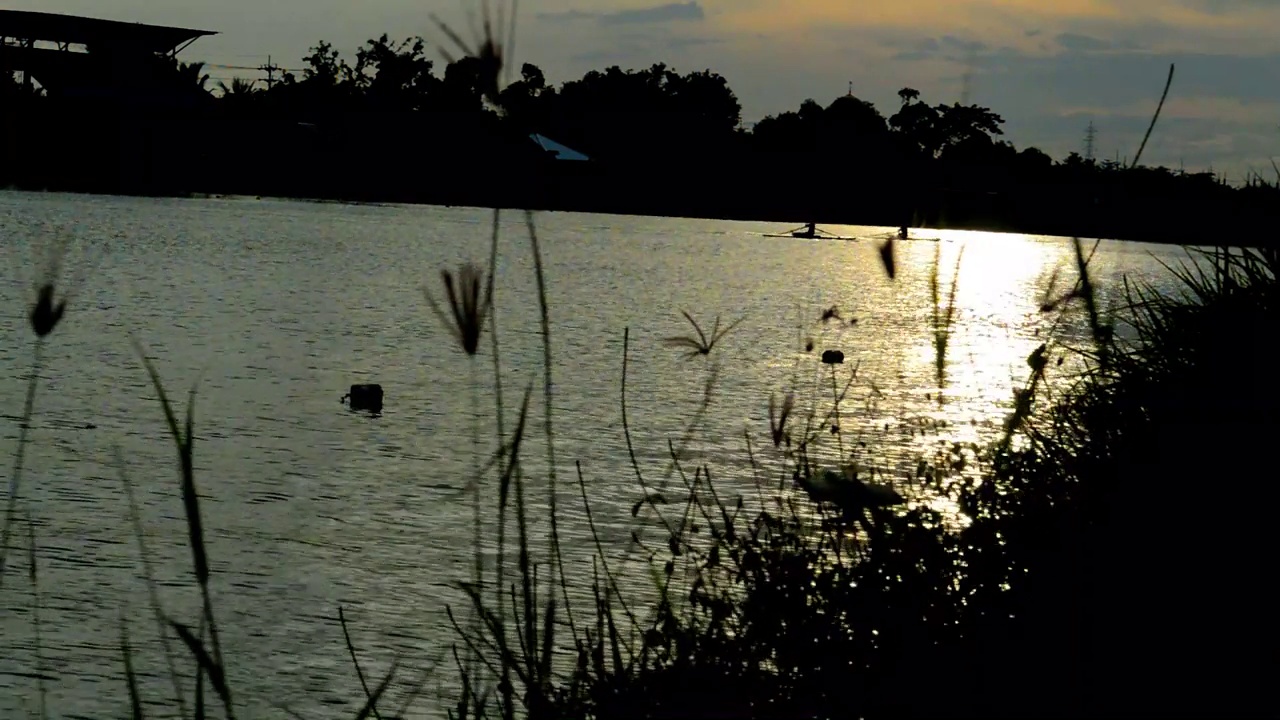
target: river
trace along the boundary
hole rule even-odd
[[[175,450],[131,337],[145,346],[179,407],[195,385],[195,460],[228,675],[244,717],[284,717],[283,704],[308,717],[354,715],[361,695],[335,615],[344,606],[367,673],[379,675],[401,657],[405,687],[454,639],[443,606],[463,603],[454,583],[466,579],[471,555],[471,512],[464,490],[478,457],[495,447],[493,372],[487,336],[476,359],[466,357],[429,309],[423,288],[442,298],[441,269],[488,261],[491,211],[465,208],[348,205],[245,198],[169,200],[0,192],[2,442],[6,458],[14,455],[35,341],[25,316],[46,255],[65,244],[57,288],[70,294],[66,316],[46,342],[19,509],[30,508],[39,550],[42,635],[51,717],[122,717],[129,707],[120,648],[121,616],[127,620],[150,716],[162,715],[171,689],[164,669],[120,473],[134,484],[164,608],[193,627],[199,615],[181,503]],[[801,407],[830,400],[831,369],[816,362],[823,349],[841,349],[838,383],[858,372],[841,416],[846,439],[866,441],[865,461],[893,477],[939,441],[992,439],[1029,371],[1025,358],[1046,337],[1053,319],[1038,310],[1051,274],[1072,279],[1074,255],[1068,238],[914,230],[940,242],[898,242],[895,281],[887,279],[875,242],[764,238],[781,228],[733,222],[548,213],[536,217],[546,279],[553,360],[553,412],[566,552],[582,564],[590,547],[573,463],[580,462],[601,539],[613,551],[625,547],[634,524],[629,508],[642,495],[628,459],[620,408],[624,332],[629,328],[628,417],[640,466],[657,485],[668,468],[668,440],[682,443],[688,464],[706,463],[732,493],[752,482],[744,432],[758,451],[770,452],[768,402],[793,388]],[[545,509],[540,315],[534,261],[522,214],[504,214],[495,286],[508,434],[525,388],[532,388],[527,463],[535,512]],[[0,715],[13,718],[37,708],[31,589],[25,577],[26,525],[18,525],[13,565],[0,588]],[[1093,265],[1104,306],[1119,301],[1122,278],[1173,287],[1162,265],[1187,257],[1178,247],[1102,242]],[[942,402],[936,376],[930,276],[937,252],[943,306],[960,259]],[[693,331],[680,312],[688,311],[708,334],[715,321],[739,323],[708,354],[689,357],[661,341]],[[380,418],[348,411],[339,401],[350,383],[382,383],[387,397]],[[435,717],[455,673],[440,668],[410,716]],[[1055,331],[1069,341],[1084,341],[1084,326],[1076,319]],[[715,377],[704,419],[688,433],[712,373]],[[887,228],[829,227],[846,236],[882,234]],[[819,320],[834,305],[840,318]]]

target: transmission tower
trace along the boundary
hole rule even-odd
[[[1085,134],[1085,160],[1094,160],[1094,155],[1097,131],[1092,121],[1090,121]]]

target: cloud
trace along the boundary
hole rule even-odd
[[[1059,46],[1068,51],[1081,52],[1092,52],[1109,50],[1115,46],[1109,41],[1082,34],[1067,32],[1056,35],[1055,40]]]
[[[561,12],[539,13],[538,18],[542,20],[557,21],[569,21],[594,20],[601,25],[610,26],[644,24],[658,24],[678,22],[696,22],[705,20],[706,14],[698,0],[691,0],[690,2],[665,4],[651,7],[620,10],[612,12],[590,12],[575,9]]]
[[[700,21],[705,19],[705,12],[697,0],[693,0],[686,3],[675,3],[646,8],[620,11],[601,15],[600,22],[607,25],[641,23],[660,23],[680,21]]]
[[[952,35],[944,35],[940,37],[926,37],[908,43],[909,47],[893,54],[891,59],[905,61],[917,61],[929,59],[946,59],[950,61],[963,62],[968,58],[992,49],[987,43],[977,40],[971,40]]]
[[[538,13],[537,19],[547,21],[574,21],[591,19],[595,19],[599,17],[599,13],[587,12],[575,9],[555,12],[546,12]]]

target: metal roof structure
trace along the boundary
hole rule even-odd
[[[106,46],[155,53],[173,54],[198,38],[218,34],[213,31],[150,25],[76,16],[30,11],[0,10],[0,38],[10,38],[30,42],[40,41],[56,43],[65,46],[70,44],[94,46]]]
[[[564,161],[571,161],[580,162],[589,160],[588,156],[565,146],[537,133],[529,135],[543,150],[553,154],[557,160]]]

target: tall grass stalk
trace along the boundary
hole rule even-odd
[[[501,637],[506,637],[506,615],[504,611],[507,507],[507,466],[511,461],[503,450],[506,438],[502,381],[495,296],[495,278],[497,271],[501,211],[495,207],[493,214],[489,267],[485,293],[485,304],[489,319],[494,386],[495,418],[499,462],[500,494],[497,525],[497,551],[495,562],[494,602],[499,622],[498,630]],[[498,685],[504,720],[512,720],[514,715],[513,689],[508,662],[502,662]],[[512,30],[514,34],[514,11],[513,7]]]
[[[175,700],[182,718],[189,718],[185,695],[177,669],[170,640],[170,635],[157,589],[157,583],[151,558],[146,542],[145,534],[133,485],[126,469],[121,449],[116,445],[115,452],[115,464],[127,501],[131,526],[137,544],[149,601],[166,664],[173,686]],[[122,632],[126,634],[125,640],[127,643],[127,632],[122,623]]]
[[[8,486],[6,506],[3,521],[3,527],[0,531],[0,587],[3,587],[8,552],[10,545],[13,522],[15,518],[25,461],[27,446],[30,440],[30,427],[33,419],[37,389],[44,362],[44,337],[37,337],[34,346],[33,357],[19,429],[18,443],[14,453],[14,462]]]
[[[565,617],[570,629],[571,636],[576,640],[577,636],[562,559],[558,526],[558,499],[557,468],[553,424],[553,370],[552,347],[546,282],[540,245],[532,211],[526,209],[525,217],[534,263],[539,305],[539,312],[543,349],[544,381],[543,395],[544,405],[544,426],[548,463],[549,556],[553,569],[548,578],[548,619],[546,625],[551,628],[550,610],[555,604],[549,599],[555,595],[555,582],[559,581],[564,604]]]
[[[201,624],[208,629],[211,648],[206,648],[203,639],[192,633],[189,628],[170,619],[169,624],[186,644],[222,701],[227,717],[232,720],[235,716],[232,695],[226,679],[220,639],[209,588],[210,571],[194,474],[194,411],[197,388],[193,386],[189,392],[184,424],[180,426],[157,370],[138,341],[134,338],[134,346],[147,372],[163,410],[170,435],[178,453],[181,477],[181,493],[188,530],[189,544],[192,552],[193,568],[201,594],[202,604]],[[198,703],[196,710],[198,716],[202,710]]]
[[[32,602],[34,645],[36,660],[36,674],[40,716],[43,720],[48,718],[46,675],[46,668],[44,654],[41,615],[43,602],[39,581],[37,558],[37,546],[34,523],[29,511],[24,513],[27,530],[29,571],[28,575],[32,592]]]
[[[935,257],[930,276],[930,290],[932,313],[933,340],[935,351],[935,369],[939,403],[943,403],[943,394],[946,384],[946,367],[949,344],[955,321],[956,302],[960,272],[964,251],[963,246],[959,251],[953,272],[950,290],[944,307],[941,299],[940,288],[941,244],[935,246]]]

